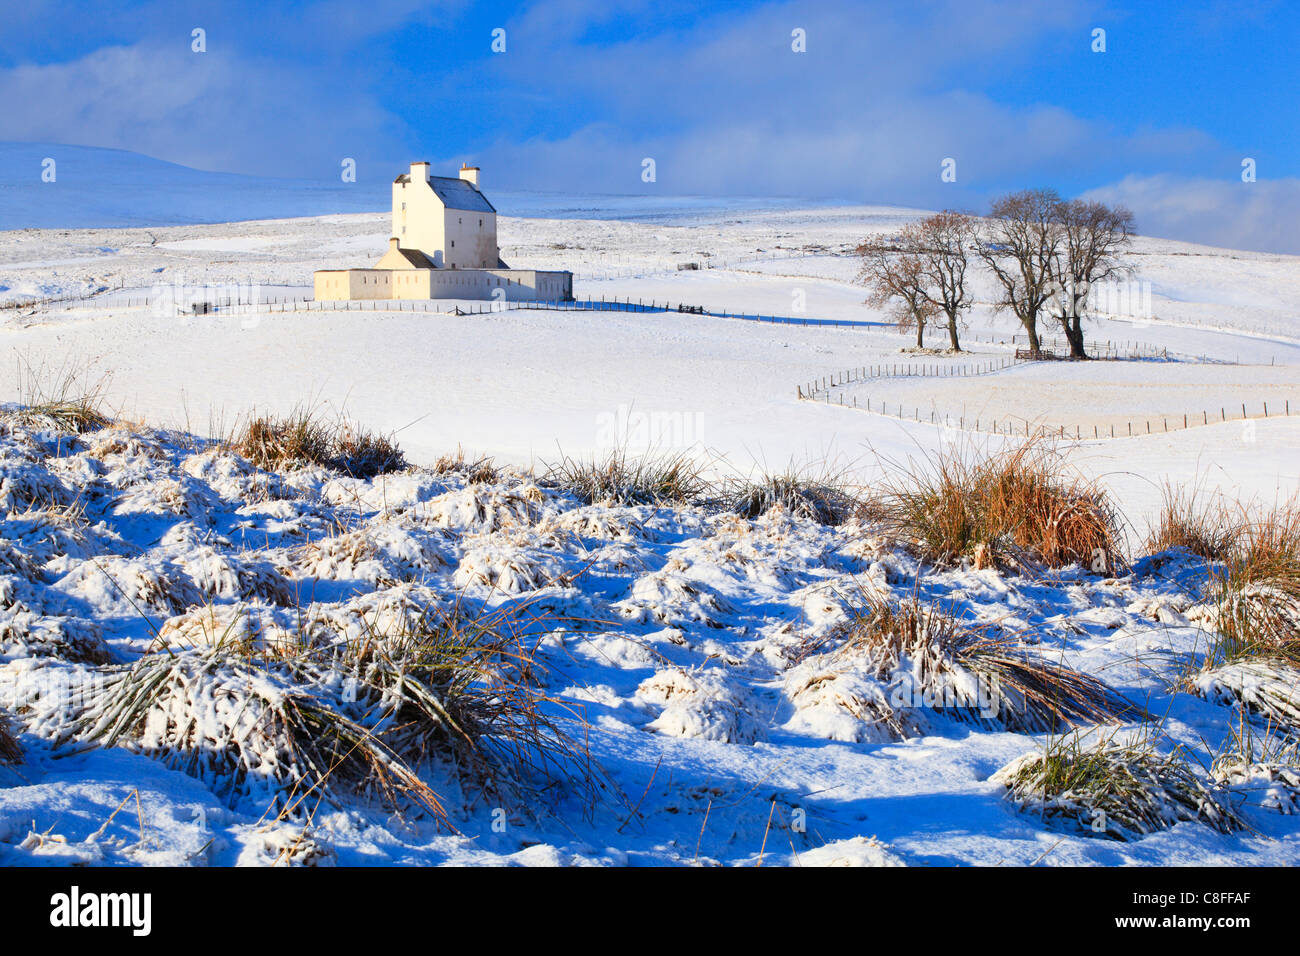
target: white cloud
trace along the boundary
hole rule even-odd
[[[377,0],[365,7],[329,0],[300,14],[270,10],[251,25],[251,5],[237,2],[215,12],[206,55],[191,54],[170,8],[149,1],[130,8],[130,24],[159,21],[149,40],[102,47],[75,60],[0,68],[0,139],[65,142],[127,149],[202,168],[310,178],[333,177],[343,156],[356,157],[366,169],[386,169],[417,156],[447,163],[473,157],[488,165],[494,185],[551,190],[828,197],[982,211],[992,195],[1012,188],[1112,181],[1096,194],[1131,205],[1144,231],[1252,248],[1297,249],[1295,182],[1216,183],[1184,176],[1232,160],[1231,151],[1201,130],[1178,127],[1123,128],[1119,121],[1083,117],[1046,101],[1007,103],[984,91],[1039,66],[1037,58],[1065,37],[1086,36],[1099,6],[1090,0],[1066,0],[1045,6],[1032,0],[950,0],[905,6],[830,0],[774,3],[698,16],[688,0],[543,0],[502,16],[510,38],[506,55],[488,55],[486,34],[468,38],[462,0],[427,8],[413,0]],[[424,28],[437,21],[447,42],[479,44],[483,54],[446,62],[382,64],[373,54],[396,29]],[[658,183],[641,183],[641,159],[657,160]],[[807,53],[790,51],[790,30],[807,30]],[[940,182],[940,162],[957,160],[957,183]],[[407,116],[395,103],[411,104],[414,90],[421,108]]]
[[[74,143],[126,149],[204,169],[230,169],[272,175],[322,177],[331,173],[342,156],[371,156],[379,140],[395,141],[392,119],[368,96],[331,84],[326,76],[304,72],[274,61],[240,58],[227,52],[192,53],[187,45],[153,43],[105,47],[70,62],[17,66],[0,72],[0,101],[7,105],[0,117],[0,139]]]
[[[1126,205],[1134,212],[1139,230],[1148,235],[1171,237],[1227,248],[1300,254],[1300,179],[1259,180],[1250,184],[1237,180],[1215,180],[1158,175],[1125,177],[1122,181],[1089,191],[1087,197]]]
[[[907,8],[844,2],[770,4],[742,15],[719,15],[682,30],[659,30],[615,44],[585,42],[581,28],[592,15],[594,0],[550,0],[532,6],[510,25],[512,51],[497,61],[472,66],[448,79],[448,86],[504,92],[530,83],[537,96],[529,107],[546,111],[545,96],[586,106],[572,111],[577,128],[529,136],[524,121],[503,130],[475,156],[507,171],[512,185],[533,188],[644,191],[639,178],[642,157],[657,159],[660,192],[809,196],[982,209],[994,193],[1026,185],[1052,185],[1114,177],[1132,168],[1149,169],[1215,148],[1211,139],[1196,130],[1143,128],[1129,132],[1049,104],[1008,105],[978,91],[985,84],[1033,67],[1043,40],[1074,30],[1086,37],[1093,3],[1060,3],[1047,7],[1017,0],[978,4],[945,2]],[[796,25],[807,30],[807,53],[792,53],[789,33]],[[949,156],[957,161],[957,184],[940,182],[940,162]],[[634,18],[646,5],[627,1],[619,11]]]

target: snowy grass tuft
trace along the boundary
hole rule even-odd
[[[1271,727],[1259,733],[1246,719],[1240,719],[1214,758],[1211,768],[1211,776],[1215,783],[1231,791],[1251,805],[1289,815],[1300,814],[1300,740],[1273,732]]]
[[[756,479],[736,480],[723,487],[722,496],[729,509],[747,518],[756,519],[776,507],[794,518],[812,520],[825,525],[836,526],[859,514],[860,503],[855,492],[848,484],[844,475],[826,471],[819,474],[806,473],[792,466],[785,471],[765,474]]]
[[[1157,752],[1148,740],[1122,744],[1111,738],[1087,740],[1078,734],[1049,740],[1044,752],[1028,754],[1003,767],[992,779],[1008,788],[1008,797],[1024,812],[1038,814],[1049,824],[1067,827],[1078,832],[1128,841],[1171,827],[1182,821],[1200,822],[1224,834],[1244,828],[1244,822],[1216,789],[1201,780],[1177,747],[1167,755]]]
[[[1075,564],[1112,573],[1123,560],[1123,538],[1119,517],[1100,487],[1070,471],[1055,450],[1041,442],[1028,442],[998,454],[974,450],[939,451],[922,463],[913,462],[881,491],[879,510],[888,529],[927,560],[944,566],[969,561],[981,568],[1015,563],[1026,557],[1052,568]]]
[[[463,447],[459,446],[455,454],[445,454],[439,457],[432,468],[433,473],[438,475],[459,474],[464,476],[468,485],[497,484],[502,477],[492,458],[485,456],[471,460],[467,458]]]
[[[110,650],[103,640],[102,629],[95,621],[80,618],[43,616],[28,611],[8,609],[0,612],[0,655],[7,657],[49,657],[71,662],[99,664],[109,663],[113,658]]]
[[[638,697],[664,706],[662,712],[648,727],[655,732],[671,736],[700,738],[728,743],[751,744],[766,737],[761,722],[753,715],[754,704],[745,688],[715,670],[686,671],[679,667],[659,672],[642,682],[637,691]]]
[[[1187,687],[1191,692],[1220,705],[1238,707],[1293,735],[1300,736],[1300,666],[1280,656],[1254,656],[1241,658],[1218,664],[1212,664],[1189,678]]]
[[[7,717],[0,712],[0,763],[18,763],[22,761],[22,749],[10,731]]]
[[[342,471],[354,477],[366,479],[405,468],[407,464],[400,449],[390,437],[373,433],[345,419],[329,421],[316,409],[299,406],[286,416],[254,416],[238,429],[227,445],[259,468],[273,470],[316,465]]]
[[[1186,678],[1185,685],[1191,692],[1222,705],[1239,707],[1296,737],[1300,737],[1300,503],[1294,500],[1243,522],[1238,542],[1224,564],[1211,575],[1216,632],[1199,670]]]
[[[703,476],[704,465],[686,452],[675,452],[659,455],[631,456],[625,447],[611,451],[603,458],[582,459],[565,456],[558,462],[547,465],[543,481],[550,486],[569,491],[585,504],[608,502],[616,504],[689,505],[706,498],[713,489]]]
[[[925,605],[916,594],[903,602],[871,597],[855,613],[845,648],[866,653],[880,678],[908,670],[922,699],[954,700],[952,711],[960,720],[993,719],[1009,730],[1033,733],[1063,726],[1145,717],[1143,713],[1099,680],[1053,661],[990,628],[969,626],[937,604]]]
[[[1229,661],[1247,657],[1280,653],[1293,660],[1300,659],[1300,499],[1294,499],[1265,513],[1253,516],[1242,525],[1239,542],[1227,559],[1222,572],[1215,575],[1213,583],[1217,601],[1217,629],[1221,638],[1213,656]]]
[[[19,420],[29,427],[50,429],[78,434],[97,430],[108,426],[112,420],[103,410],[103,398],[107,383],[107,376],[86,384],[87,369],[66,363],[57,369],[44,363],[36,367],[20,358],[18,374],[22,409],[18,415]]]
[[[574,741],[544,709],[551,701],[536,690],[522,630],[537,623],[517,606],[470,616],[459,610],[430,612],[386,634],[368,628],[359,635],[315,642],[304,640],[296,653],[261,658],[246,642],[230,641],[173,653],[149,653],[131,666],[113,670],[92,691],[69,737],[106,746],[123,745],[153,756],[204,781],[234,806],[247,799],[263,800],[281,817],[306,818],[323,799],[338,807],[343,792],[361,795],[398,811],[417,810],[450,827],[446,801],[430,781],[431,771],[450,772],[460,784],[503,800],[518,800],[561,777],[594,799],[597,783],[585,746]]]
[[[851,622],[830,640],[842,640],[813,680],[825,680],[845,665],[877,683],[876,689],[859,687],[846,697],[845,688],[835,688],[839,697],[851,703],[860,718],[877,724],[889,736],[897,738],[919,732],[922,711],[938,711],[959,722],[1029,733],[1052,731],[1061,727],[1144,718],[1148,716],[1098,679],[1053,661],[992,628],[967,625],[937,604],[924,604],[916,593],[902,602],[881,596],[867,596],[851,611]],[[811,648],[824,646],[828,639],[822,637]]]
[[[1200,486],[1177,486],[1167,482],[1162,489],[1163,499],[1161,509],[1145,543],[1146,554],[1155,554],[1178,547],[1211,562],[1225,562],[1231,557],[1243,532],[1242,521],[1221,497],[1207,502],[1203,499]]]

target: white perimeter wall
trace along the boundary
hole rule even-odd
[[[497,289],[503,290],[505,301],[523,301],[540,300],[549,301],[564,300],[572,297],[572,274],[565,272],[547,272],[531,270],[456,270],[436,270],[430,273],[430,298],[458,298],[491,299]]]
[[[572,298],[572,277],[570,273],[529,270],[342,270],[315,273],[315,296],[316,300],[369,299],[502,299],[506,301],[561,301]]]

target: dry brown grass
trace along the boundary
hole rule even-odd
[[[332,450],[334,465],[354,477],[368,479],[377,475],[403,470],[407,465],[403,453],[391,437],[371,432],[361,428],[354,423],[345,422],[335,431]]]
[[[239,436],[231,444],[232,449],[258,467],[268,470],[310,464],[329,466],[331,459],[331,431],[313,411],[298,409],[283,418],[264,416],[251,418]]]
[[[354,477],[367,478],[405,468],[406,462],[400,449],[390,437],[371,432],[343,418],[328,420],[319,410],[300,406],[285,416],[253,415],[225,445],[261,469],[272,470],[316,465],[342,471]]]
[[[34,366],[29,359],[19,357],[17,374],[22,408],[20,416],[25,423],[38,428],[45,427],[79,434],[104,428],[112,423],[112,419],[104,410],[104,395],[108,382],[107,374],[92,382],[88,368],[66,362],[57,368],[43,362]]]
[[[1262,655],[1282,655],[1295,663],[1300,661],[1300,498],[1294,498],[1267,511],[1244,516],[1236,535],[1235,545],[1226,557],[1222,571],[1213,574],[1212,581],[1217,603],[1217,629],[1221,638],[1212,656],[1224,661]]]
[[[703,476],[705,465],[685,452],[672,452],[659,455],[631,456],[625,448],[611,451],[602,459],[580,459],[566,456],[557,462],[547,464],[542,481],[548,485],[570,491],[586,504],[607,501],[619,504],[689,505],[699,502],[711,493],[712,487]]]
[[[1222,562],[1230,558],[1237,546],[1244,529],[1245,521],[1240,509],[1229,505],[1221,496],[1210,498],[1200,486],[1177,486],[1167,482],[1162,489],[1163,500],[1158,520],[1150,532],[1145,544],[1146,553],[1153,554],[1176,548],[1185,550],[1209,561]]]
[[[1052,568],[1075,564],[1111,574],[1123,561],[1123,535],[1119,516],[1098,484],[1085,479],[1068,466],[1053,448],[1041,442],[1029,442],[1000,453],[939,452],[919,465],[911,462],[904,475],[889,482],[881,492],[878,510],[886,527],[902,541],[910,544],[922,558],[943,565],[969,560],[979,567],[1017,564],[1027,558]]]
[[[474,459],[468,459],[462,446],[458,446],[455,454],[443,454],[435,463],[432,470],[439,475],[456,473],[463,474],[469,484],[497,484],[501,479],[500,471],[495,466],[493,458],[485,456]]]

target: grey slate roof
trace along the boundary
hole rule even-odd
[[[456,178],[430,176],[429,181],[431,186],[447,208],[483,212],[495,212],[494,208],[482,193],[466,181]]]
[[[447,208],[470,211],[496,213],[495,209],[481,192],[465,181],[458,178],[435,176],[430,176],[427,181]],[[410,173],[398,176],[394,182],[409,182]]]
[[[434,264],[421,252],[417,250],[398,247],[396,252],[416,269],[424,269],[435,268]]]

